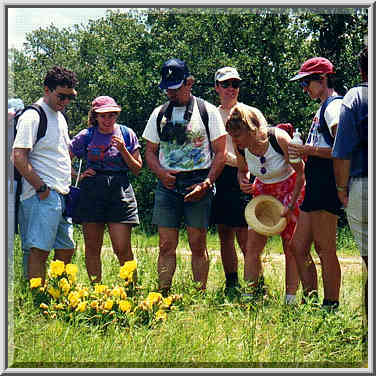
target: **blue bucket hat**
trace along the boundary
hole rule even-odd
[[[159,85],[160,89],[178,89],[183,83],[186,78],[190,76],[188,68],[185,62],[175,58],[173,58],[168,60],[163,64],[162,69],[162,79]]]

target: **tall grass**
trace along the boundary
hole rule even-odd
[[[172,289],[174,293],[183,294],[183,308],[170,312],[166,321],[150,326],[132,326],[123,328],[113,324],[106,327],[47,319],[41,315],[39,308],[34,305],[30,291],[22,276],[22,258],[19,239],[16,237],[15,258],[14,299],[13,338],[9,338],[9,367],[20,368],[137,368],[260,368],[367,368],[367,346],[363,341],[366,329],[362,309],[362,265],[349,234],[346,230],[338,236],[339,251],[342,273],[340,307],[337,313],[328,313],[310,304],[290,306],[284,305],[284,261],[279,237],[269,239],[263,257],[265,277],[269,292],[267,297],[245,305],[238,299],[230,299],[223,293],[224,275],[219,253],[219,242],[216,234],[208,234],[208,249],[210,257],[210,268],[207,293],[203,294],[196,291],[192,278],[190,259],[186,234],[182,231],[177,256],[177,268]],[[158,237],[145,235],[135,230],[132,240],[135,256],[138,261],[138,280],[140,291],[156,291],[157,284]],[[102,254],[103,282],[107,284],[115,283],[118,279],[119,265],[111,249],[109,238],[106,233]],[[83,239],[78,227],[75,233],[77,248],[73,260],[79,267],[78,281],[89,284],[84,262]],[[243,259],[238,249],[240,278],[242,279]],[[319,275],[321,299],[322,295],[321,275]],[[299,290],[298,300],[302,297]]]

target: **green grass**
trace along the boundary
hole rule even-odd
[[[105,328],[87,324],[70,323],[45,318],[33,303],[31,294],[22,277],[22,257],[18,238],[16,238],[15,261],[14,302],[9,304],[10,313],[13,309],[12,332],[8,348],[11,355],[8,367],[35,368],[55,367],[84,368],[161,368],[175,367],[182,368],[285,368],[362,368],[367,367],[367,348],[361,343],[364,334],[362,302],[362,269],[360,260],[349,232],[345,228],[337,238],[342,272],[342,281],[339,312],[332,314],[326,314],[310,305],[287,306],[283,304],[284,292],[284,257],[274,257],[283,253],[279,237],[269,239],[263,256],[265,277],[269,290],[268,298],[243,305],[236,299],[230,300],[223,294],[224,276],[219,253],[219,242],[216,234],[208,234],[208,247],[210,262],[208,289],[205,295],[196,292],[193,283],[186,234],[182,231],[177,256],[177,265],[172,292],[184,295],[182,308],[169,312],[166,321],[150,327],[122,327],[112,324]],[[138,279],[141,291],[155,291],[157,287],[158,236],[149,237],[135,231],[132,240],[135,255],[138,262]],[[102,255],[103,283],[111,284],[118,281],[119,264],[111,249],[109,238],[106,233]],[[84,263],[83,240],[80,231],[75,231],[77,250],[72,261],[79,266],[78,280],[85,284],[89,283]],[[238,249],[240,277],[242,281],[243,257]],[[321,300],[322,296],[321,274],[319,275]],[[302,296],[299,289],[298,300]]]

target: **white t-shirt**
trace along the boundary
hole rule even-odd
[[[332,147],[326,142],[322,133],[318,132],[319,127],[320,123],[320,111],[322,106],[320,106],[315,115],[313,119],[312,123],[307,140],[306,144],[316,147]],[[340,110],[342,103],[342,99],[336,99],[331,102],[327,107],[324,114],[325,119],[328,125],[329,131],[333,137],[333,126],[339,123]],[[336,93],[332,95],[337,95]]]
[[[69,154],[69,146],[70,142],[66,120],[61,112],[54,112],[41,98],[36,103],[41,105],[46,114],[47,120],[47,130],[45,135],[35,144],[40,119],[38,113],[34,110],[28,110],[19,118],[17,126],[17,134],[12,148],[23,148],[30,149],[28,157],[30,163],[35,171],[47,186],[63,194],[69,193],[69,187],[71,183],[71,160]],[[23,177],[22,181],[23,187],[20,199],[24,200],[35,194],[35,190]]]
[[[172,112],[171,121],[176,127],[182,126],[186,128],[186,136],[184,142],[182,143],[175,139],[171,141],[161,141],[158,134],[156,123],[157,117],[162,106],[157,107],[152,113],[148,121],[144,131],[142,137],[150,142],[160,144],[159,151],[159,160],[162,167],[166,169],[174,169],[180,171],[189,171],[210,168],[212,161],[210,154],[209,142],[203,121],[202,122],[196,101],[195,100],[192,116],[189,124],[184,120],[185,106],[174,107]],[[213,105],[205,101],[209,122],[208,124],[211,142],[226,134],[225,128],[218,109]],[[161,132],[165,124],[164,123],[164,116],[161,122]]]

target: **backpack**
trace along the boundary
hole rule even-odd
[[[210,139],[210,133],[208,124],[209,122],[208,113],[205,105],[204,100],[198,97],[193,97],[197,100],[196,101],[199,111],[201,118],[204,124],[208,140],[209,140],[209,146],[211,158],[213,153],[212,150]],[[160,138],[161,136],[161,129],[160,125],[162,119],[165,114],[166,113],[171,115],[172,111],[172,106],[171,102],[166,102],[161,108],[157,116],[157,131]]]
[[[320,123],[318,128],[318,132],[322,134],[327,144],[331,146],[332,147],[334,143],[334,138],[331,134],[324,116],[327,106],[334,100],[343,98],[343,96],[332,96],[327,98],[321,107],[320,112]]]
[[[45,136],[47,129],[47,118],[45,112],[39,104],[35,103],[27,106],[23,109],[16,112],[14,119],[14,140],[17,133],[17,124],[20,117],[26,110],[32,109],[38,112],[40,119],[38,127],[37,136],[34,145],[43,137]],[[14,165],[14,180],[17,181],[17,188],[15,194],[15,233],[17,234],[19,233],[18,228],[18,210],[20,201],[20,197],[22,190],[22,176]]]

